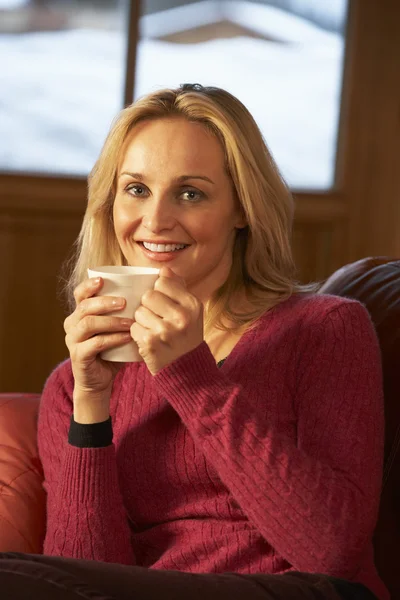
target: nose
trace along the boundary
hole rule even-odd
[[[170,230],[174,228],[177,221],[174,212],[174,207],[165,199],[157,199],[153,198],[151,202],[146,202],[142,222],[145,228],[154,233],[158,233],[164,230]]]

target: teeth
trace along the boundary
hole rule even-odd
[[[160,244],[155,244],[151,243],[143,242],[143,244],[145,248],[154,252],[169,252],[173,251],[178,250],[185,247],[187,245],[183,244],[176,244],[172,245],[170,244],[166,245]]]

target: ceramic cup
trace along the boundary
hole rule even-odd
[[[141,298],[146,291],[154,288],[154,285],[159,275],[159,269],[146,267],[124,266],[102,266],[87,270],[89,278],[101,277],[104,282],[102,287],[97,295],[124,297],[126,300],[126,305],[124,309],[115,311],[107,314],[121,317],[134,318],[134,314],[141,303]],[[110,361],[121,362],[138,362],[143,360],[139,353],[137,344],[132,340],[132,341],[111,349],[103,351],[100,355],[102,359]]]

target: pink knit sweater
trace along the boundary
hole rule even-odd
[[[101,448],[79,448],[67,443],[72,410],[73,378],[69,359],[57,367],[47,380],[41,401],[38,428],[38,441],[48,497],[45,554],[191,572],[283,573],[291,570],[329,574],[366,585],[382,600],[390,597],[375,569],[371,541],[378,513],[383,461],[384,417],[380,352],[375,332],[366,309],[358,302],[332,296],[293,296],[259,318],[257,327],[243,336],[220,369],[205,342],[152,376],[143,362],[126,364],[116,377],[111,400],[113,443]]]

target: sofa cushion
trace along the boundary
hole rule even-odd
[[[37,447],[37,421],[40,396],[31,394],[0,394],[0,552],[11,551],[38,554],[42,553],[45,529],[46,496],[42,484],[44,478]]]

